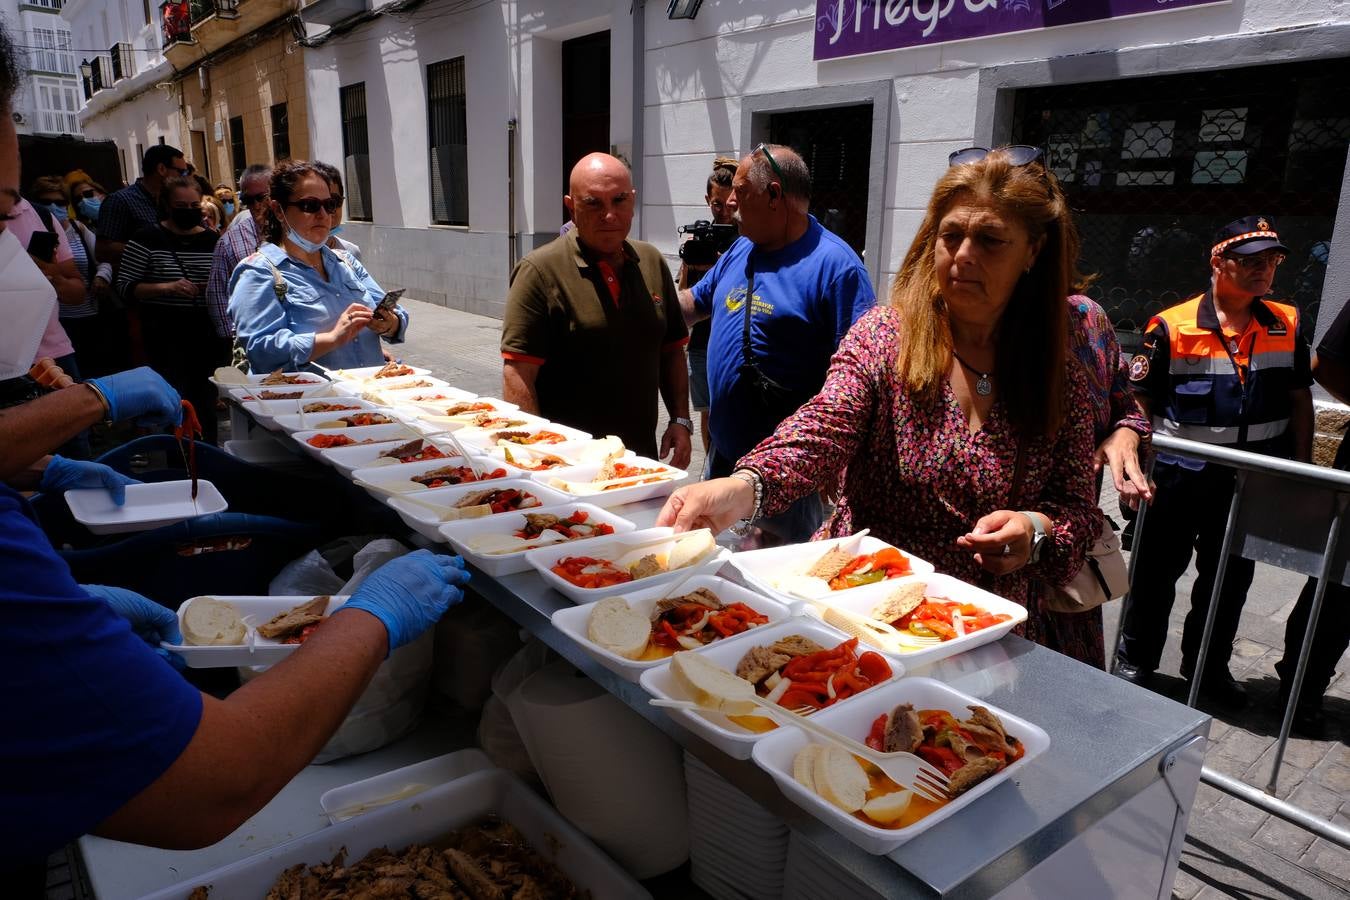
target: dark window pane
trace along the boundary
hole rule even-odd
[[[289,123],[286,103],[280,103],[271,106],[270,110],[271,116],[273,154],[274,163],[290,158],[291,154],[289,136]]]
[[[433,63],[427,69],[431,198],[432,220],[437,224],[468,225],[467,137],[464,57]]]
[[[229,119],[229,126],[234,180],[236,184],[239,176],[248,165],[245,142],[243,122],[242,116],[237,116]]]
[[[354,220],[372,221],[369,150],[365,87],[363,82],[340,88],[340,112],[342,124],[344,167],[344,180],[347,192],[347,217]]]

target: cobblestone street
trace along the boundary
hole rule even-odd
[[[1350,894],[1350,853],[1204,784],[1200,786],[1173,895],[1184,900],[1221,897],[1334,898]],[[1268,779],[1282,710],[1273,705],[1278,682],[1273,667],[1283,654],[1284,625],[1303,582],[1302,577],[1260,564],[1244,612],[1232,666],[1233,675],[1245,683],[1253,702],[1237,715],[1215,715],[1206,765],[1264,789]],[[1319,741],[1291,737],[1279,781],[1279,796],[1342,825],[1350,825],[1350,669],[1350,659],[1343,659],[1327,697],[1328,739]],[[404,361],[433,368],[459,387],[494,396],[501,392],[498,320],[413,301],[406,302],[413,314],[409,341],[401,351]],[[1184,703],[1185,682],[1178,676],[1180,635],[1194,569],[1179,582],[1169,641],[1158,678],[1170,696]],[[1120,602],[1106,606],[1107,647],[1112,646],[1120,613]],[[1108,484],[1101,506],[1119,521],[1114,493]],[[702,453],[695,441],[694,471],[702,466]]]

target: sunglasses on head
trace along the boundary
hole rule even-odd
[[[1004,153],[1009,158],[1009,162],[1015,166],[1023,166],[1042,159],[1043,153],[1041,148],[1028,145],[1010,145],[998,148],[970,147],[957,150],[949,154],[949,167],[974,163],[981,161],[994,152]]]
[[[783,173],[779,165],[770,152],[767,143],[761,143],[754,148],[751,154],[752,156],[758,153],[762,152],[770,164],[771,167],[780,180],[784,179]]]
[[[329,214],[335,212],[342,204],[334,198],[330,197],[322,200],[315,198],[305,198],[291,201],[286,205],[298,208],[303,212],[311,215],[316,214],[321,210]]]

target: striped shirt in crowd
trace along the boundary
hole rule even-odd
[[[79,304],[60,304],[59,309],[59,319],[64,320],[91,317],[97,315],[97,302],[90,289],[96,269],[100,268],[90,257],[91,246],[86,246],[77,222],[67,221],[66,234],[69,240],[72,256],[81,277],[86,285],[86,300]]]
[[[122,296],[130,301],[134,286],[142,283],[153,284],[169,283],[185,278],[197,285],[196,297],[160,296],[142,299],[137,302],[181,306],[206,305],[206,287],[210,274],[214,248],[220,235],[207,229],[184,236],[174,234],[162,226],[157,226],[136,233],[126,247],[119,266],[117,287]]]

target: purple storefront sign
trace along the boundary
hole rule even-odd
[[[967,39],[1221,3],[1228,0],[818,0],[814,56],[818,61],[916,46],[926,46]]]

